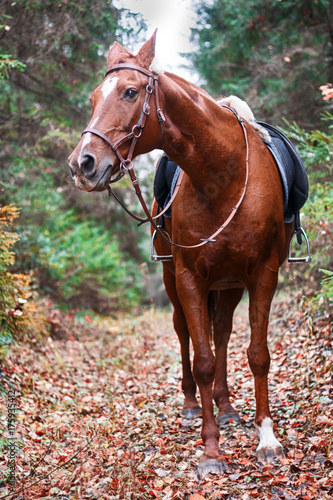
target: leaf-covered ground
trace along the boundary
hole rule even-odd
[[[280,298],[276,300],[271,321],[269,338],[272,360],[270,375],[270,397],[276,432],[285,449],[286,458],[265,466],[256,462],[255,450],[259,442],[253,424],[255,406],[252,376],[247,363],[246,348],[249,338],[247,303],[243,302],[236,316],[229,352],[229,379],[233,402],[243,417],[238,424],[232,423],[221,429],[220,447],[224,452],[228,467],[223,476],[211,475],[199,482],[196,472],[196,465],[203,449],[200,435],[201,419],[190,421],[181,417],[180,360],[178,342],[173,330],[170,312],[147,311],[137,316],[91,321],[89,316],[81,323],[55,311],[51,314],[54,336],[43,343],[15,346],[7,358],[2,377],[3,386],[8,392],[15,389],[17,412],[14,442],[19,448],[15,457],[15,493],[8,489],[9,468],[7,448],[0,457],[0,498],[65,500],[92,499],[184,499],[191,500],[214,499],[331,499],[333,495],[333,405],[332,384],[333,346],[332,323],[318,319],[315,323],[294,304]],[[2,438],[8,437],[8,400],[1,398],[1,416]]]

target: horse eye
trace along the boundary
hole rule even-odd
[[[126,99],[134,99],[138,93],[134,88],[129,88],[124,92],[124,96],[122,96]]]

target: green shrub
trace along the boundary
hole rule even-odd
[[[0,80],[4,79],[9,77],[9,74],[11,70],[15,69],[19,71],[24,71],[26,66],[25,64],[20,62],[20,61],[13,59],[11,55],[7,54],[0,54]],[[0,25],[0,29],[3,28],[3,25]]]
[[[328,132],[320,130],[306,131],[294,123],[292,124],[286,122],[288,126],[287,134],[297,142],[297,147],[306,167],[309,178],[309,197],[305,205],[302,209],[302,220],[308,233],[311,245],[312,259],[310,267],[312,277],[318,282],[321,278],[320,268],[329,269],[333,267],[333,245],[332,241],[333,223],[333,183],[332,178],[333,168],[332,164],[333,156],[333,136]],[[328,131],[333,128],[333,115],[327,113],[322,116],[322,120],[328,125]]]
[[[321,116],[327,130],[315,130],[308,132],[297,125],[286,122],[288,126],[287,134],[298,143],[298,150],[304,161],[309,177],[309,198],[302,210],[302,223],[306,229],[310,240],[312,259],[310,266],[292,270],[297,279],[298,285],[306,284],[313,296],[308,302],[308,308],[312,315],[317,311],[329,316],[332,310],[333,296],[333,243],[332,239],[333,227],[333,183],[332,179],[333,137],[330,131],[333,127],[333,115],[328,112]],[[321,88],[329,89],[329,85]]]
[[[116,303],[124,298],[129,305],[136,297],[134,271],[133,263],[126,261],[118,248],[118,243],[111,233],[100,222],[90,219],[82,221],[71,209],[63,212],[56,212],[56,218],[53,214],[46,222],[43,229],[39,234],[38,244],[40,249],[41,261],[48,269],[50,275],[57,283],[58,290],[64,298],[69,300],[80,297],[86,297],[85,286],[90,293],[100,294],[106,298],[109,294]],[[85,306],[89,307],[89,299],[93,302],[95,297],[89,296],[83,301]]]
[[[333,302],[333,272],[328,270],[322,270],[322,271],[325,275],[324,279],[322,281],[323,289],[323,293],[327,298]]]
[[[100,220],[79,211],[78,207],[70,208],[66,202],[63,186],[58,184],[66,184],[63,165],[58,166],[55,161],[42,157],[43,150],[37,148],[27,150],[26,154],[13,156],[10,172],[10,176],[3,176],[2,182],[10,199],[22,205],[21,217],[17,224],[16,230],[20,237],[16,250],[15,271],[29,272],[37,269],[39,282],[44,291],[51,294],[57,300],[75,307],[83,307],[106,313],[120,305],[127,307],[138,301],[140,288],[140,277],[138,271],[138,264],[120,251],[117,236]],[[44,145],[40,139],[39,148]]]

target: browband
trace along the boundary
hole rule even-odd
[[[135,70],[143,74],[156,80],[158,79],[158,75],[154,73],[144,69],[139,66],[132,64],[124,63],[120,63],[113,66],[106,72],[105,77],[109,75],[111,73],[118,70],[123,69]]]

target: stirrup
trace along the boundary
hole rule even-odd
[[[307,263],[311,261],[310,248],[310,246],[308,238],[303,228],[300,226],[299,228],[295,229],[290,240],[289,249],[289,255],[288,262],[305,262]],[[291,256],[291,252],[292,242],[295,236],[297,236],[300,235],[300,239],[303,236],[305,240],[307,247],[307,256],[303,257],[293,257]]]
[[[158,262],[171,261],[173,260],[173,256],[171,254],[169,255],[157,255],[154,245],[154,241],[156,237],[157,232],[155,229],[154,232],[152,236],[151,245],[151,260],[154,261]]]

